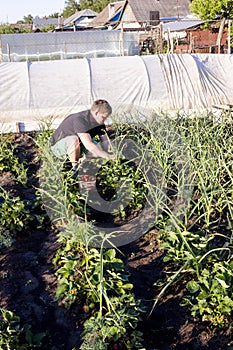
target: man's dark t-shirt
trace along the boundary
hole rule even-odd
[[[91,137],[92,138],[96,136],[97,135],[103,135],[106,128],[104,124],[98,124],[94,118],[92,116],[90,110],[86,110],[81,112],[72,114],[65,118],[55,131],[51,138],[51,145],[53,145],[58,141],[65,137],[73,135],[77,135],[79,133],[89,133]]]

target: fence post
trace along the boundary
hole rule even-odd
[[[0,62],[3,62],[3,58],[2,47],[2,38],[0,34]]]
[[[228,36],[227,40],[228,44],[228,53],[230,56],[231,52],[231,21],[232,20],[228,19]]]
[[[11,62],[10,51],[10,46],[8,42],[7,45],[7,53],[9,62]]]
[[[124,56],[124,33],[123,24],[121,21],[121,34],[120,38],[121,48],[121,55]]]

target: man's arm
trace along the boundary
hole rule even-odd
[[[106,159],[112,159],[116,158],[112,155],[105,151],[96,144],[92,142],[90,134],[86,133],[78,133],[78,135],[82,143],[87,150],[95,157],[100,157]]]

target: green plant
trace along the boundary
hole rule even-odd
[[[4,138],[1,134],[0,143],[0,172],[9,171],[10,171],[16,175],[16,179],[23,184],[27,184],[27,171],[23,163],[21,163],[15,154],[15,145],[14,147],[13,142],[14,141],[10,142],[10,136],[12,135],[5,135]]]
[[[11,246],[13,242],[13,238],[10,231],[6,229],[5,228],[0,226],[0,249],[5,247],[9,247]]]
[[[104,251],[102,256],[96,248],[86,249],[76,241],[66,240],[66,246],[59,249],[54,260],[55,265],[60,266],[56,272],[56,275],[58,279],[58,288],[56,294],[58,298],[62,298],[66,306],[70,307],[73,303],[78,301],[89,307],[91,304],[91,309],[100,302],[102,292],[112,295],[117,295],[119,296],[125,294],[128,290],[132,289],[133,285],[129,283],[128,279],[129,275],[125,273],[123,261],[116,257],[116,250],[111,249]],[[101,282],[101,291],[98,290]],[[103,271],[101,270],[103,265]]]
[[[54,132],[52,126],[53,123],[55,118],[51,116],[50,116],[44,121],[40,121],[39,126],[39,130],[36,134],[35,141],[39,149],[43,150],[46,145],[47,145],[49,140],[53,133]]]
[[[229,260],[232,250],[232,194],[233,179],[232,174],[232,130],[224,120],[220,123],[213,123],[213,116],[208,114],[204,116],[195,116],[175,119],[173,126],[181,137],[188,151],[187,156],[188,162],[193,166],[189,168],[191,172],[190,179],[193,179],[193,191],[191,199],[183,212],[183,216],[178,216],[174,209],[175,197],[168,198],[163,207],[163,211],[158,220],[158,225],[161,242],[160,248],[164,250],[164,262],[169,263],[166,273],[167,278],[162,282],[157,280],[156,285],[162,287],[155,301],[155,305],[170,285],[182,280],[186,282],[191,296],[185,296],[182,305],[190,305],[193,316],[200,315],[203,321],[207,321],[214,326],[222,326],[229,323],[230,314],[229,310],[232,306],[232,271],[232,265]],[[180,174],[175,175],[170,167],[170,183],[174,189],[178,188]],[[164,154],[163,150],[157,149],[158,153]],[[179,269],[174,272],[174,266]]]
[[[31,217],[29,209],[27,208],[28,204],[27,201],[24,201],[17,197],[10,196],[10,194],[0,186],[0,207],[1,211],[0,222],[0,229],[4,230],[8,230],[14,233],[14,232],[21,231],[27,227],[32,218]]]
[[[214,263],[211,269],[204,268],[201,272],[201,274],[197,280],[192,280],[187,283],[187,288],[190,295],[185,297],[183,300],[182,305],[190,305],[193,317],[200,316],[203,321],[208,321],[214,326],[221,326],[219,327],[229,326],[231,319],[233,307],[233,301],[232,297],[233,293],[233,260],[224,262],[220,261]]]
[[[80,349],[98,350],[119,349],[138,349],[145,350],[142,345],[142,333],[136,330],[138,322],[139,322],[141,313],[143,312],[139,301],[135,301],[134,295],[130,293],[116,297],[109,298],[109,303],[111,306],[111,310],[107,312],[102,316],[97,312],[87,320],[84,323],[84,330],[82,334],[83,342]]]
[[[42,345],[41,341],[45,337],[45,333],[41,333],[33,334],[30,329],[31,327],[30,325],[26,324],[22,326],[20,323],[20,318],[10,311],[1,309],[1,313],[0,326],[0,346],[1,350],[26,350],[26,349],[30,350],[34,348],[40,348]]]
[[[131,161],[124,160],[119,158],[114,161],[109,161],[104,163],[99,171],[97,175],[97,187],[99,192],[104,198],[110,202],[116,200],[118,195],[117,191],[125,193],[127,188],[128,197],[127,197],[123,199],[129,202],[126,208],[122,207],[116,211],[115,210],[115,215],[119,215],[123,219],[127,216],[127,211],[132,210],[140,210],[146,202],[146,197],[148,190],[147,191],[146,180],[142,171]],[[118,189],[120,181],[122,183]]]

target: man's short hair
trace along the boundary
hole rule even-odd
[[[109,103],[105,100],[101,99],[97,99],[99,100],[94,101],[91,108],[92,111],[95,112],[97,111],[101,113],[108,113],[110,115],[112,112],[112,108]]]

